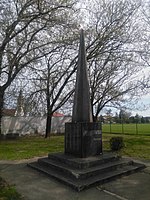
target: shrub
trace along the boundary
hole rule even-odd
[[[112,151],[117,151],[123,148],[124,146],[124,144],[123,137],[112,137],[110,140],[110,147]]]

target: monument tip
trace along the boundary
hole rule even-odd
[[[73,111],[72,118],[72,122],[93,122],[91,107],[90,96],[90,89],[89,84],[87,67],[86,52],[84,37],[84,31],[82,28],[80,31],[80,42],[78,58],[78,62],[76,78],[75,93],[74,98]]]
[[[80,24],[79,29],[80,31],[84,31],[83,25]]]

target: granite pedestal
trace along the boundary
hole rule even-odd
[[[91,156],[100,155],[102,152],[102,138],[101,123],[96,122],[94,123],[89,123],[79,122],[77,123],[66,123],[65,126],[65,154],[70,154],[81,158],[85,158]]]

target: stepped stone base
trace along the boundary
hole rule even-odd
[[[44,173],[49,176],[54,178],[70,186],[74,189],[78,191],[89,188],[90,187],[95,185],[102,184],[116,178],[120,177],[124,175],[128,175],[144,168],[146,167],[142,164],[136,163],[129,159],[125,159],[117,156],[116,155],[111,153],[106,152],[101,155],[88,157],[89,158],[77,158],[73,156],[61,153],[49,154],[48,157],[39,159],[38,160],[37,162],[29,163],[28,166],[39,171]]]

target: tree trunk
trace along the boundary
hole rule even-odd
[[[51,112],[48,112],[47,117],[46,125],[46,129],[45,138],[50,137],[51,129],[52,116]]]
[[[2,120],[3,112],[4,98],[4,93],[0,87],[0,136],[2,133]]]
[[[93,115],[93,122],[97,122],[97,116]]]

